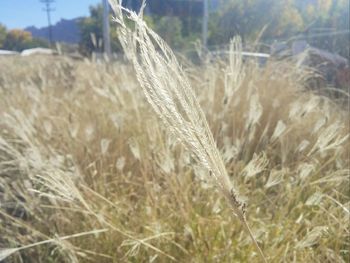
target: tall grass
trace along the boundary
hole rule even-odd
[[[164,123],[165,127],[181,142],[191,154],[209,173],[211,178],[230,205],[234,213],[239,219],[252,240],[263,261],[266,262],[266,258],[260,248],[246,220],[246,204],[240,197],[238,191],[232,184],[211,132],[204,113],[193,91],[185,73],[180,66],[174,54],[164,41],[146,25],[142,18],[145,1],[138,15],[128,9],[124,9],[118,1],[111,1],[116,16],[115,19],[120,26],[119,33],[119,38],[125,53],[132,62],[139,82],[149,103]],[[228,76],[234,80],[229,85],[225,85],[226,99],[225,103],[229,103],[234,95],[234,88],[241,76],[240,67],[243,58],[232,55],[230,59],[230,72]],[[127,12],[129,20],[135,23],[133,32],[124,22],[123,11]],[[241,53],[241,49],[234,47],[240,43],[236,40],[232,42],[231,52]]]
[[[189,154],[188,147],[177,143],[178,138],[168,133],[162,121],[158,119],[139,86],[135,71],[128,65],[79,62],[64,58],[35,57],[31,58],[8,58],[0,60],[0,245],[0,256],[7,255],[7,262],[259,262],[259,258],[239,221],[231,218],[232,210],[197,158]],[[271,61],[262,69],[253,63],[241,64],[236,56],[227,61],[214,62],[199,67],[191,66],[181,69],[180,74],[187,79],[208,123],[208,127],[226,169],[228,182],[235,182],[236,189],[248,205],[247,219],[269,262],[349,262],[349,230],[349,112],[331,100],[304,89],[307,76],[303,70],[288,63]],[[43,245],[17,250],[43,241]],[[169,74],[169,80],[176,78],[177,74]],[[78,236],[92,231],[92,235]]]

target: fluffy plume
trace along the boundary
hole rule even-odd
[[[143,3],[140,13],[138,14],[122,7],[120,1],[110,1],[116,16],[115,20],[119,25],[119,35],[120,41],[128,58],[133,64],[140,84],[148,101],[151,105],[156,113],[162,120],[168,130],[176,136],[181,142],[193,155],[199,163],[207,169],[218,187],[231,205],[235,213],[243,223],[255,242],[246,221],[245,216],[245,204],[239,197],[238,191],[234,188],[228,176],[225,166],[218,150],[204,113],[200,106],[195,94],[184,71],[178,62],[173,52],[163,40],[153,31],[148,27],[142,18],[143,9],[145,8],[145,2]],[[133,22],[135,27],[133,30],[127,26],[124,20],[123,11],[127,14],[128,19]],[[232,76],[231,76],[236,84],[239,80],[238,75]],[[235,57],[231,61],[232,67],[235,67],[237,63]],[[233,46],[238,45],[239,40],[234,40]],[[233,90],[225,92],[232,96]]]
[[[115,20],[119,23],[120,27],[119,33],[121,42],[128,57],[132,62],[135,68],[138,79],[142,87],[148,101],[169,130],[180,140],[193,155],[210,173],[221,190],[228,199],[237,203],[234,206],[236,214],[243,216],[243,209],[244,205],[238,198],[238,192],[233,187],[228,176],[223,162],[215,143],[204,114],[189,83],[186,74],[179,64],[174,54],[164,41],[153,31],[148,27],[142,19],[142,12],[138,15],[131,11],[124,9],[127,13],[129,19],[135,23],[135,30],[131,31],[127,26],[124,21],[122,13],[123,8],[120,6],[118,1],[111,1],[116,16]]]

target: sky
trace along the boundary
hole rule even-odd
[[[42,27],[47,26],[47,19],[46,12],[43,11],[44,5],[40,0],[0,0],[0,24],[5,25],[8,29],[23,28],[30,26]],[[85,16],[89,15],[89,6],[102,2],[102,0],[55,0],[51,7],[55,9],[55,11],[51,13],[52,19],[52,23],[54,24],[62,18],[69,19],[75,18],[81,16]]]

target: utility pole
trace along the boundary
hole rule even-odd
[[[48,23],[49,37],[50,47],[52,47],[53,41],[52,27],[51,20],[51,12],[52,12],[56,9],[51,8],[50,5],[56,0],[41,0],[39,1],[45,4],[45,8],[42,10],[45,11],[47,14]]]
[[[108,0],[102,0],[103,2],[103,35],[104,51],[106,55],[110,58],[111,56],[111,49],[110,36],[110,32],[109,13],[109,5]]]
[[[202,28],[202,41],[203,49],[206,50],[207,48],[208,28],[208,21],[209,13],[208,8],[209,10],[208,3],[209,0],[203,0],[203,11]]]

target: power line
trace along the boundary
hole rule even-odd
[[[50,46],[52,46],[53,40],[52,28],[51,19],[51,12],[55,11],[55,9],[51,8],[51,6],[50,5],[56,1],[54,0],[41,0],[39,1],[46,5],[45,6],[45,8],[43,8],[43,12],[44,11],[47,13],[48,25],[49,38]]]

